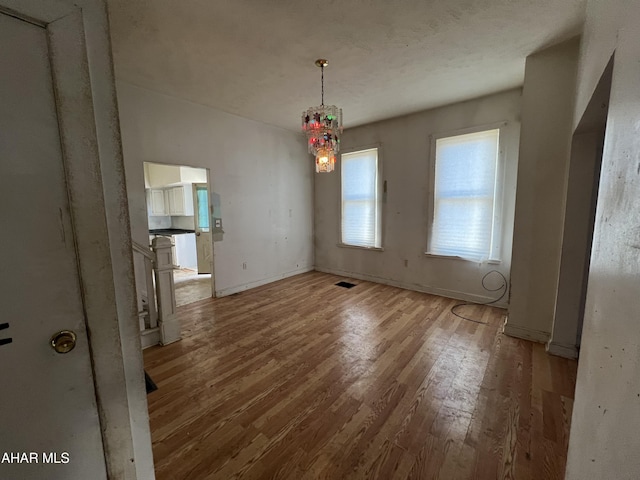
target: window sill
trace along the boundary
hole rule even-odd
[[[481,264],[485,263],[489,265],[500,265],[502,260],[496,259],[480,260],[476,260],[462,257],[458,256],[450,255],[432,254],[425,251],[424,256],[432,258],[455,260],[463,261]]]
[[[340,243],[338,243],[337,246],[342,248],[359,249],[357,250],[375,251],[380,252],[384,251],[384,248],[380,247],[368,247],[352,245]]]

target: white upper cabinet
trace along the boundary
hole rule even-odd
[[[161,189],[159,188],[146,189],[148,216],[194,216],[193,197],[191,185],[181,185]]]
[[[147,189],[147,207],[149,216],[164,216],[169,214],[166,207],[165,202],[165,193],[163,189]]]
[[[148,216],[194,216],[193,183],[207,183],[207,173],[206,169],[172,165],[157,164],[144,162],[144,173],[147,201]]]
[[[194,216],[193,197],[191,185],[185,185],[183,186],[176,186],[165,189],[168,201],[168,214],[172,216]]]

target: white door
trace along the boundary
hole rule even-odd
[[[194,183],[193,186],[195,231],[196,239],[196,246],[198,273],[203,274],[212,273],[212,252],[211,217],[209,213],[209,197],[207,183]]]
[[[0,479],[34,479],[97,480],[106,478],[106,469],[78,272],[74,233],[70,213],[50,63],[47,32],[43,27],[0,13],[0,204],[2,208],[2,240],[0,244],[0,283],[1,307],[0,359]],[[67,353],[57,353],[49,342],[53,335],[64,329],[76,334],[75,348]]]

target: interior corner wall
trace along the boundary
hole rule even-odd
[[[492,301],[496,296],[482,288],[482,277],[491,270],[497,270],[509,278],[518,153],[521,89],[516,89],[486,97],[349,129],[343,134],[341,149],[347,151],[379,144],[383,180],[387,182],[387,192],[383,195],[382,214],[382,252],[337,246],[340,242],[340,159],[335,174],[319,174],[315,176],[315,258],[316,270],[398,286],[404,288],[473,301]],[[508,122],[503,132],[505,171],[502,232],[502,261],[499,265],[427,256],[427,234],[429,169],[431,150],[430,135],[457,131],[467,128],[496,124],[500,122]],[[503,282],[497,277],[488,280],[491,286],[498,286]],[[506,297],[500,305],[506,306]]]
[[[593,230],[593,218],[598,185],[604,133],[604,126],[600,126],[600,130],[578,133],[573,136],[563,232],[561,261],[552,333],[547,348],[550,353],[569,358],[577,358],[580,341],[579,337],[584,311],[584,303]],[[597,107],[601,109],[601,102]]]
[[[214,241],[214,272],[217,296],[223,296],[313,269],[313,169],[303,136],[286,130],[236,116],[205,106],[147,90],[118,80],[117,87],[132,234],[134,241],[148,245],[148,223],[145,195],[144,162],[190,166],[210,169],[212,197],[218,199],[224,233]]]
[[[640,112],[640,3],[624,0],[595,1],[588,2],[583,47],[578,70],[579,94],[576,116],[580,118],[608,61],[615,52],[611,90],[595,221],[583,330],[570,437],[566,478],[570,480],[597,479],[640,479],[640,436],[637,431],[640,420],[640,286],[640,138],[638,131]]]
[[[516,201],[511,278],[511,298],[505,334],[545,343],[549,338],[553,322],[560,263],[566,189],[572,133],[577,64],[579,49],[579,39],[573,39],[529,56],[526,61],[522,108],[522,119]]]

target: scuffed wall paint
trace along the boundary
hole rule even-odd
[[[640,478],[640,436],[638,430],[640,415],[640,285],[640,84],[640,3],[622,0],[592,1],[588,5],[583,48],[579,65],[579,94],[576,115],[580,116],[588,103],[599,78],[615,49],[615,56],[611,95],[603,155],[582,340],[570,437],[566,479],[572,480],[595,479],[611,479],[630,480]]]
[[[303,135],[232,115],[204,106],[157,93],[119,81],[117,85],[133,240],[144,244],[148,242],[148,229],[143,176],[143,162],[149,162],[209,168],[215,216],[221,216],[224,233],[214,237],[214,271],[216,294],[222,296],[298,273],[313,269],[312,216],[312,164]]]
[[[103,425],[103,436],[108,437],[105,454],[112,474],[118,478],[127,479],[154,479],[154,471],[140,340],[137,315],[131,247],[131,240],[118,117],[109,30],[109,20],[105,0],[77,0],[76,4],[82,8],[96,130],[107,223],[117,318],[117,324],[106,322],[101,326],[105,331],[100,341],[95,334],[94,357],[105,365],[105,377],[102,387],[111,394],[107,405],[102,407],[110,409],[110,425]]]

